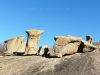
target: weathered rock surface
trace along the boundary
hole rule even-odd
[[[38,55],[42,55],[40,56],[45,55],[47,54],[49,50],[49,46],[47,45],[43,45],[45,46],[40,46],[38,51]]]
[[[16,38],[14,38],[4,41],[6,44],[7,51],[4,52],[5,55],[14,55],[14,53],[19,52],[20,53],[21,52],[25,52],[26,44],[27,43],[23,43],[24,37],[25,36],[19,36]]]
[[[82,40],[82,38],[71,36],[56,36],[55,38],[54,36],[55,43],[53,47],[54,48],[54,52],[55,56],[60,57],[61,57],[66,54],[72,54],[78,52],[88,52],[98,49],[96,45],[95,47],[92,43],[92,38],[90,36],[86,36],[86,41]]]
[[[24,36],[21,35],[21,36],[18,36],[16,42],[15,42],[15,48],[14,49],[16,50],[15,52],[20,52],[21,51],[22,44],[24,39]],[[24,50],[25,53],[25,50]],[[15,49],[16,48],[16,49]]]
[[[94,51],[86,53],[77,53],[72,55],[61,57],[63,58],[44,58],[40,56],[10,56],[0,57],[0,75],[100,75],[100,50],[95,50],[97,51]]]
[[[22,57],[24,55],[26,46],[26,42],[22,43],[19,47],[18,49],[17,47],[17,51],[13,53],[14,55],[19,56],[21,55]]]
[[[15,43],[17,39],[18,38],[14,38],[10,39],[3,42],[7,45],[6,46],[7,51],[4,52],[5,55],[13,55],[13,52],[17,51],[16,50]]]
[[[49,49],[48,53],[49,57],[55,57],[54,54],[54,48],[49,48]]]
[[[60,37],[59,35],[58,37],[54,37],[54,39],[56,39],[55,43],[53,47],[54,48],[54,52],[55,56],[60,57],[61,57],[66,54],[72,54],[77,52],[78,50],[78,48],[80,44],[82,39],[77,37],[69,36],[62,36]]]
[[[100,42],[94,42],[93,45],[97,46],[100,51]]]
[[[45,46],[40,46],[38,51],[38,55],[46,57],[50,57],[54,56],[54,49],[49,47],[48,45],[43,45]]]
[[[70,43],[63,47],[61,51],[59,52],[57,56],[60,57],[61,57],[66,54],[68,55],[69,54],[73,54],[77,52],[80,44],[82,43],[80,41],[76,41],[71,43]],[[56,54],[57,54],[57,53],[56,52]]]
[[[92,43],[92,37],[89,35],[86,36],[86,41],[90,43]]]
[[[37,46],[41,36],[44,32],[44,30],[27,30],[26,32],[28,36],[27,41],[25,53],[24,55],[30,55],[37,54]]]
[[[80,47],[81,45],[80,51],[83,52],[88,52],[98,49],[98,47],[89,42],[82,40],[81,43]]]
[[[26,45],[26,41],[25,43],[24,41],[18,49],[17,52],[25,52]]]

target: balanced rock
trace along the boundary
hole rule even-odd
[[[32,55],[37,54],[37,46],[41,36],[44,32],[44,30],[27,30],[26,32],[28,36],[26,45],[25,54],[23,55]]]

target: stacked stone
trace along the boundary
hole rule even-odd
[[[82,38],[71,36],[56,36],[55,38],[54,36],[55,43],[53,47],[54,49],[54,53],[55,55],[54,56],[58,57],[62,57],[64,55],[75,54],[73,53],[80,52],[89,52],[97,49],[97,47],[92,44],[92,38],[89,36],[85,36],[89,39],[86,39],[86,41],[82,40]]]

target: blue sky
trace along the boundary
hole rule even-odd
[[[25,32],[25,30],[32,29],[36,29],[43,30],[45,31],[43,35],[42,35],[40,40],[38,46],[44,45],[48,45],[51,47],[53,46],[54,42],[54,36],[65,36],[69,34],[69,35],[81,37],[85,40],[85,36],[87,35],[91,35],[93,38],[93,42],[95,42],[100,41],[100,37],[99,33],[100,29],[100,0],[0,0],[0,34],[1,34],[0,38],[0,42],[4,42],[3,41],[11,38],[16,37],[20,35],[24,35],[25,39],[23,40],[26,41],[27,39],[27,35]]]

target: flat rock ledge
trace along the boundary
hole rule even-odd
[[[9,56],[11,57],[7,56],[0,57],[0,75],[100,75],[100,50],[94,50],[96,51],[85,53],[78,53],[71,55],[65,56],[61,58],[47,58],[39,56]]]

